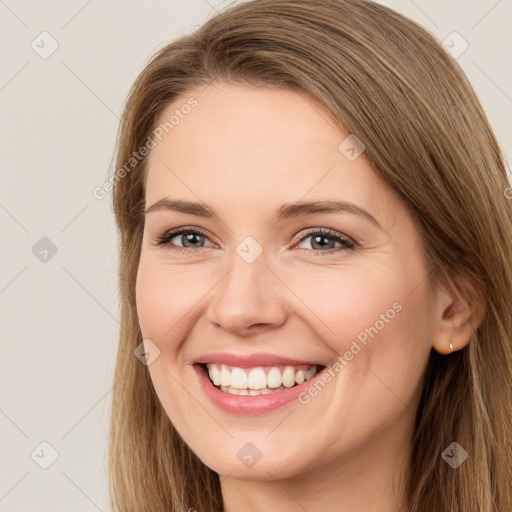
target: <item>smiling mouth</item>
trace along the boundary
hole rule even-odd
[[[223,364],[199,363],[204,373],[214,387],[223,392],[235,395],[244,395],[255,396],[280,392],[297,386],[311,379],[326,367],[321,365],[279,366],[261,366],[250,368],[232,366]]]

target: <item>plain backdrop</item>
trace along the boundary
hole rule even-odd
[[[75,0],[40,2],[33,0],[0,0],[0,36],[2,45],[0,75],[1,174],[0,191],[1,264],[0,269],[0,346],[0,511],[19,512],[108,511],[106,460],[108,418],[119,329],[118,312],[116,234],[110,195],[98,201],[91,191],[104,183],[111,165],[119,119],[129,88],[152,53],[171,40],[194,29],[230,3],[213,0]],[[480,98],[501,145],[509,159],[512,152],[512,74],[508,59],[512,52],[510,29],[512,0],[433,1],[429,0],[390,0],[384,3],[417,21],[442,40],[452,37],[459,52],[468,47],[457,57]]]

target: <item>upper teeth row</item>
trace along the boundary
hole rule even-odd
[[[208,373],[211,379],[216,386],[220,385],[240,389],[252,389],[277,388],[283,385],[288,388],[296,384],[300,384],[314,376],[317,369],[316,365],[305,367],[296,368],[292,366],[264,368],[258,367],[252,369],[213,364],[207,364]]]

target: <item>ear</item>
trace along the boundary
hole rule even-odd
[[[473,333],[480,325],[485,315],[485,300],[482,288],[467,279],[459,278],[441,286],[436,295],[435,316],[434,320],[435,324],[434,335],[432,344],[434,349],[441,354],[451,354],[450,341],[454,351],[464,348],[469,342]]]

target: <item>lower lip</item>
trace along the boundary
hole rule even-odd
[[[204,368],[197,364],[193,366],[199,377],[200,383],[202,388],[206,394],[215,405],[226,412],[243,415],[252,415],[268,413],[277,409],[295,400],[304,391],[320,376],[322,372],[318,372],[314,377],[300,384],[285,390],[262,395],[235,395],[222,391],[213,385],[213,384],[206,374]]]

